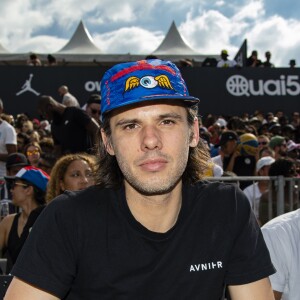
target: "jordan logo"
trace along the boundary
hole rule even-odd
[[[31,92],[37,96],[38,96],[41,94],[39,93],[31,87],[31,83],[33,75],[34,74],[30,74],[29,79],[25,81],[25,82],[20,91],[17,93],[15,94],[18,96],[24,93],[25,92]]]

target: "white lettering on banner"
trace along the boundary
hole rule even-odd
[[[84,86],[86,91],[91,92],[96,92],[94,91],[100,92],[100,82],[96,81],[96,82],[91,81],[87,81]]]
[[[262,96],[266,95],[271,96],[283,96],[287,95],[294,96],[298,96],[300,93],[299,75],[281,75],[280,79],[274,80],[275,79],[264,80],[260,79],[256,80],[248,79],[243,76],[239,75],[233,75],[227,79],[226,84],[227,91],[234,96],[248,96]]]
[[[221,260],[216,262],[211,262],[198,264],[192,265],[190,265],[190,272],[206,271],[208,270],[219,269],[223,268]]]

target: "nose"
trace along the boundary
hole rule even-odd
[[[154,126],[145,126],[141,132],[142,136],[141,150],[143,151],[154,150],[160,150],[162,147],[162,140],[161,135],[159,131],[159,129]]]

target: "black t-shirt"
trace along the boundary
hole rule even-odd
[[[93,146],[89,134],[86,129],[86,127],[91,121],[91,120],[87,113],[83,110],[79,108],[75,107],[66,107],[62,115],[56,114],[53,115],[53,120],[51,124],[51,130],[55,145],[60,145],[61,147],[62,154],[70,153],[85,152],[89,152]]]
[[[232,185],[219,183],[200,183],[191,187],[184,187],[182,206],[176,225],[165,233],[151,232],[135,220],[128,207],[123,190],[117,191],[95,187],[80,192],[66,193],[50,203],[36,223],[11,273],[22,280],[51,293],[62,299],[82,300],[97,299],[209,299],[216,300],[221,298],[225,284],[246,284],[268,276],[275,272],[260,230],[250,207],[249,202],[243,193]]]

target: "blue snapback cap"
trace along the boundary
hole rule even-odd
[[[118,64],[107,71],[104,75],[101,81],[101,115],[102,119],[106,113],[120,107],[123,107],[128,105],[145,101],[165,99],[168,100],[176,99],[183,100],[188,105],[193,105],[199,102],[198,98],[190,96],[185,82],[179,70],[176,65],[169,61],[164,61],[157,59],[153,59],[149,60],[143,60],[135,62],[130,62]]]
[[[7,180],[14,180],[19,179],[24,180],[30,183],[35,186],[39,189],[43,191],[46,191],[47,185],[50,178],[49,175],[42,170],[38,168],[32,166],[28,166],[19,170],[17,174],[14,176],[5,176],[6,181]]]

